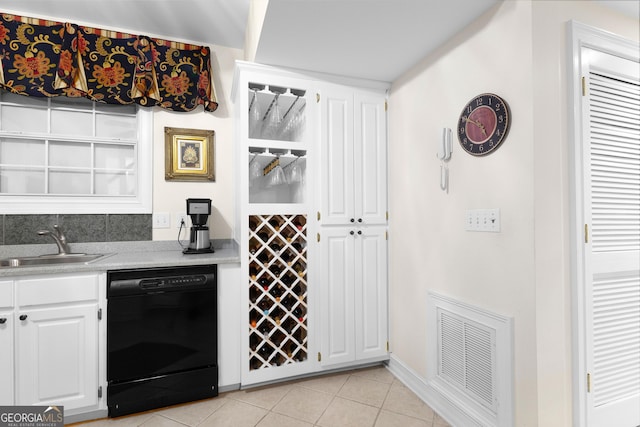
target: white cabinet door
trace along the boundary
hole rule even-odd
[[[62,405],[69,410],[98,404],[98,321],[97,316],[98,304],[91,304],[62,307],[18,310],[16,314],[17,345],[16,366],[17,378],[16,405]]]
[[[382,225],[387,223],[387,132],[385,107],[386,97],[381,93],[362,90],[357,90],[354,95],[355,101],[354,128],[354,193],[355,198],[354,215],[356,222],[366,225]]]
[[[5,310],[0,309],[0,379],[0,406],[9,406],[14,405],[14,385],[13,380],[14,376],[13,353],[13,337],[14,332],[13,311]]]
[[[321,94],[321,116],[320,120],[321,134],[320,145],[321,149],[319,169],[321,192],[321,221],[323,225],[340,224],[346,224],[355,219],[354,170],[354,147],[353,143],[354,109],[353,92],[341,86],[327,85],[322,87]]]
[[[355,300],[356,328],[355,332],[356,348],[356,359],[360,360],[387,355],[388,325],[387,268],[387,244],[385,227],[363,227],[357,230],[355,237]]]
[[[323,270],[327,271],[319,285],[321,289],[321,322],[322,326],[321,341],[322,365],[329,365],[348,362],[355,360],[355,318],[354,255],[355,238],[343,227],[326,229],[326,226],[321,232],[320,244],[321,248]]]
[[[320,178],[321,216],[320,220],[323,225],[344,225],[353,223],[365,225],[386,224],[387,200],[387,140],[385,104],[386,99],[384,93],[333,85],[324,85],[321,90],[321,135]]]
[[[14,304],[13,281],[0,281],[0,379],[0,405],[14,405],[14,376],[13,353],[14,343],[13,339],[14,335],[14,329],[13,308]]]
[[[323,227],[320,233],[320,242],[323,265],[327,272],[321,285],[322,325],[322,365],[333,365],[386,356],[388,331],[387,322],[387,244],[385,227]]]

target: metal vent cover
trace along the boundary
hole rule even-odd
[[[496,384],[495,330],[478,324],[446,310],[438,309],[439,329],[438,337],[439,359],[439,364],[438,374],[475,400],[495,412],[496,408],[495,392]]]
[[[462,302],[433,292],[429,292],[427,301],[428,337],[427,382],[429,389],[451,404],[451,410],[458,411],[473,425],[505,427],[514,425],[513,396],[513,319]]]

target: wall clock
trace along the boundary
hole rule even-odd
[[[467,103],[460,115],[458,127],[458,137],[461,145],[465,151],[475,156],[481,156],[489,154],[497,149],[507,136],[511,122],[510,111],[508,105],[503,99],[496,95],[491,93],[484,93],[475,97]]]

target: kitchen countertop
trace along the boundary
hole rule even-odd
[[[0,278],[42,274],[61,274],[81,272],[94,272],[101,273],[109,270],[190,265],[208,265],[240,262],[239,249],[237,243],[232,239],[223,240],[213,240],[214,253],[200,254],[183,254],[181,245],[176,241],[113,242],[83,243],[70,243],[72,253],[103,254],[107,255],[87,263],[76,263],[15,267],[0,267]],[[45,255],[44,254],[57,254],[57,247],[52,244],[40,244],[36,245],[24,245],[0,246],[0,259],[16,257]],[[188,242],[181,242],[186,247]]]

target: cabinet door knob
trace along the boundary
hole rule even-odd
[[[359,218],[358,221],[360,223],[364,222],[363,221],[362,218]]]
[[[352,229],[350,232],[350,235],[354,235],[354,231]]]
[[[5,324],[7,320],[7,318],[0,318],[0,324]]]
[[[357,234],[360,235],[362,234],[362,231],[360,230],[358,230]]]
[[[22,315],[21,316],[20,314],[19,319],[22,321],[26,320],[28,316],[24,314]]]
[[[355,221],[354,217],[353,219],[352,217],[350,220],[351,223],[354,223]]]

